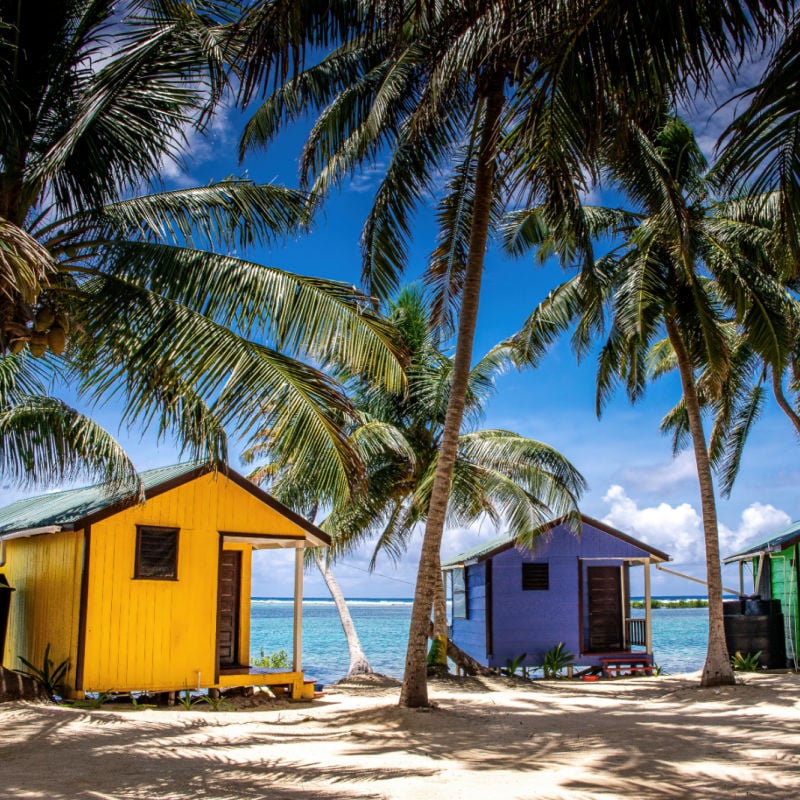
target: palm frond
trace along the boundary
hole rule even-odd
[[[217,251],[236,250],[244,251],[252,245],[268,243],[295,230],[304,212],[305,196],[300,192],[271,184],[257,185],[248,180],[230,178],[202,187],[175,190],[130,198],[106,205],[101,212],[101,219],[108,227],[107,238],[141,239],[148,241]]]
[[[111,435],[90,419],[57,399],[44,396],[17,398],[13,406],[0,408],[0,470],[7,479],[21,486],[41,487],[49,484],[71,481],[90,474],[112,489],[126,489],[133,498],[143,499],[143,487],[134,466],[122,448]]]
[[[246,337],[260,335],[279,349],[298,354],[306,353],[321,362],[345,365],[353,374],[364,373],[374,376],[393,388],[400,386],[403,378],[399,350],[390,327],[379,315],[371,311],[371,301],[351,286],[340,282],[303,276],[236,258],[156,243],[140,242],[115,242],[110,249],[105,271],[117,281],[125,281],[135,292],[137,287],[158,293],[175,303],[187,306]]]

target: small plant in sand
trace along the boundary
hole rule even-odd
[[[208,694],[199,696],[201,697],[195,703],[205,703],[209,705],[211,710],[215,712],[226,710],[233,710],[233,704],[220,694]]]
[[[527,653],[523,653],[513,658],[507,659],[505,670],[506,674],[510,676],[514,676],[518,670],[522,667],[522,663],[527,656]]]
[[[191,710],[196,703],[201,701],[199,699],[195,699],[187,685],[185,685],[183,692],[178,695],[177,702],[186,710]]]
[[[762,651],[754,653],[748,653],[743,655],[740,651],[737,651],[731,658],[731,663],[734,670],[742,672],[754,672],[758,670],[759,665],[759,661]]]
[[[96,710],[102,708],[103,705],[111,699],[111,695],[105,692],[89,694],[82,699],[68,702],[74,708],[90,710]]]
[[[566,650],[563,642],[560,642],[545,652],[542,666],[544,678],[548,679],[559,678],[563,670],[574,662],[574,655]]]
[[[147,699],[147,694],[143,692],[139,695],[132,693],[130,695],[131,704],[134,710],[143,710],[149,708],[156,708],[155,704],[143,702],[144,699]]]
[[[28,669],[15,671],[32,678],[41,684],[52,700],[56,701],[63,693],[66,688],[64,680],[69,666],[69,660],[65,659],[57,665],[50,657],[50,642],[45,647],[42,667],[37,666],[19,655],[19,660]]]

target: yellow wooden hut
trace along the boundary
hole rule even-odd
[[[303,548],[329,545],[328,536],[233,470],[213,471],[209,466],[190,463],[143,472],[147,502],[136,503],[99,485],[19,501],[0,510],[0,570],[13,590],[2,664],[8,668],[21,668],[20,656],[37,665],[42,664],[48,643],[53,661],[69,660],[69,695],[80,698],[87,692],[168,692],[189,689],[261,685],[286,686],[295,698],[313,695],[313,686],[305,685],[301,661]],[[249,667],[251,562],[253,549],[294,548],[295,554],[293,658],[291,669],[267,671]]]

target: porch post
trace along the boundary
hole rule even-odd
[[[302,545],[297,545],[295,552],[294,599],[293,642],[293,672],[299,672],[302,670],[302,614],[303,582],[304,550]]]
[[[646,652],[652,655],[652,633],[651,602],[650,558],[646,558],[644,562],[644,580],[645,602]]]
[[[739,595],[740,597],[744,596],[744,562],[741,558],[738,563],[739,581]]]

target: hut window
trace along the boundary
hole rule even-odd
[[[468,619],[467,587],[466,570],[464,567],[452,570],[452,595],[453,601],[452,610],[453,618]]]
[[[178,528],[167,528],[137,526],[136,555],[134,578],[163,579],[177,579]]]
[[[522,563],[522,591],[537,590],[549,590],[549,564],[545,562]]]

